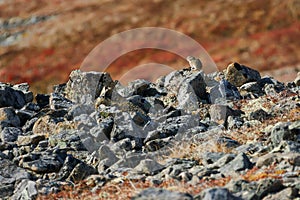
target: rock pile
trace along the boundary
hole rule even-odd
[[[172,72],[153,83],[143,80],[136,80],[123,87],[118,81],[113,81],[108,73],[73,71],[67,83],[55,86],[51,94],[39,94],[34,98],[27,84],[12,85],[0,83],[0,199],[34,199],[58,193],[66,187],[75,187],[84,180],[92,194],[97,195],[105,185],[112,183],[121,184],[126,180],[147,182],[152,187],[132,194],[132,199],[287,199],[300,198],[300,115],[300,88],[298,79],[292,83],[284,84],[269,77],[261,77],[259,72],[234,62],[225,71],[206,74],[201,70],[184,69]],[[189,193],[180,190],[176,193],[161,186],[170,181],[189,184],[191,188],[200,188]],[[217,180],[226,180],[223,184],[213,185]],[[204,188],[203,183],[212,183]]]

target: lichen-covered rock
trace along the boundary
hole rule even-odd
[[[113,82],[109,74],[108,73],[92,72],[82,72],[79,70],[74,70],[76,71],[72,71],[69,77],[69,81],[67,82],[65,90],[66,98],[67,98],[76,103],[90,103],[94,101],[100,94],[103,88],[103,87],[108,86],[106,87],[112,86]]]
[[[229,64],[226,70],[225,76],[226,78],[229,82],[237,87],[239,87],[246,83],[253,81],[258,81],[262,78],[261,77],[258,71],[255,70],[245,66],[238,63],[232,63],[230,64]]]

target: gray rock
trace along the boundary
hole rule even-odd
[[[22,180],[16,187],[14,191],[14,195],[10,198],[15,199],[20,199],[29,200],[36,199],[36,198],[38,194],[37,187],[35,182],[30,180]]]
[[[23,93],[25,97],[25,102],[28,103],[33,101],[33,93],[30,91],[29,90],[30,87],[28,83],[19,83],[21,84],[17,84],[13,86],[13,89],[18,90],[22,92],[23,92]]]
[[[158,92],[154,87],[152,83],[146,80],[141,79],[137,79],[129,83],[127,87],[120,87],[116,88],[118,93],[122,96],[124,97],[128,97],[134,95],[139,95],[144,97],[149,96],[154,96],[159,93]]]
[[[76,104],[69,108],[69,110],[67,116],[66,116],[68,120],[71,120],[78,116],[82,115],[83,114],[89,115],[95,111],[95,109],[93,105],[81,104]]]
[[[213,164],[214,163],[218,160],[223,156],[224,156],[224,153],[222,152],[206,152],[203,154],[202,163],[205,165]]]
[[[11,178],[15,181],[18,181],[22,179],[29,179],[30,177],[29,173],[25,170],[16,166],[15,164],[8,160],[0,160],[0,176],[4,177],[5,178]]]
[[[151,140],[145,143],[145,144],[143,148],[145,152],[154,152],[160,150],[167,145],[172,141],[173,137],[171,137],[173,136],[161,139],[157,139]],[[168,152],[167,149],[162,149],[167,152]],[[158,136],[159,138],[159,135]]]
[[[275,125],[271,132],[271,140],[274,145],[277,145],[283,140],[297,141],[298,137],[298,136],[300,133],[300,123],[298,122],[294,122],[293,124],[290,122],[280,122],[276,124]]]
[[[74,130],[64,130],[57,134],[51,134],[48,140],[49,142],[49,146],[53,146],[52,147],[56,146],[60,148],[64,148],[69,147],[74,148],[72,149],[80,151],[82,150],[86,150],[85,144],[84,141],[84,136],[81,136],[86,134],[84,131],[83,134],[81,134],[82,132],[82,131]]]
[[[107,140],[108,142],[111,138],[111,132],[113,128],[114,123],[114,119],[112,117],[108,117],[108,118],[103,119],[99,124],[93,127],[90,131],[91,135],[95,138],[95,140],[99,142]]]
[[[18,136],[22,134],[22,133],[21,129],[13,127],[6,127],[1,131],[0,136],[0,140],[1,138],[2,142],[15,142],[18,138]]]
[[[141,153],[134,153],[131,155],[127,155],[125,156],[110,167],[110,169],[115,170],[116,170],[123,168],[135,168],[140,162],[140,161],[145,159],[146,155]]]
[[[6,107],[4,108],[0,108],[1,124],[5,124],[6,127],[10,126],[19,127],[20,125],[20,120],[18,116],[16,115],[15,110],[11,107]]]
[[[102,160],[106,158],[109,158],[111,160],[116,160],[117,158],[113,151],[106,145],[102,145],[99,149],[98,152],[100,161],[101,160]]]
[[[269,95],[273,95],[281,91],[285,88],[284,84],[278,81],[271,77],[264,77],[257,82],[260,86],[261,87],[262,87],[265,94]]]
[[[282,190],[284,187],[281,182],[280,180],[276,179],[266,178],[268,179],[262,179],[257,182],[257,186],[256,193],[259,199],[262,199],[269,194],[274,193],[276,193]]]
[[[23,126],[27,121],[28,120],[32,119],[36,114],[36,112],[26,109],[24,107],[20,110],[17,110],[15,111],[20,120],[20,125]]]
[[[22,108],[27,102],[26,103],[26,98],[23,92],[19,90],[17,90],[8,85],[1,83],[0,86],[0,107],[9,107],[11,106],[18,109]]]
[[[59,172],[60,169],[63,164],[63,160],[60,159],[59,160],[57,155],[44,155],[39,158],[35,160],[26,162],[27,161],[23,161],[22,167],[30,170],[37,173],[44,173]]]
[[[299,73],[298,71],[297,76],[294,81],[294,83],[297,85],[295,86],[300,86],[300,71]]]
[[[0,198],[3,199],[9,199],[9,197],[13,195],[14,189],[14,185],[12,184],[5,184],[7,185],[1,184],[0,187]],[[1,176],[0,178],[1,180]]]
[[[164,189],[153,188],[149,188],[142,191],[137,195],[133,197],[132,196],[132,200],[170,200],[168,199],[177,200],[192,200],[193,198],[192,196],[186,193],[182,193],[169,191]]]
[[[84,104],[87,103],[91,103],[99,96],[101,91],[105,86],[108,87],[113,84],[113,82],[109,74],[108,73],[92,72],[82,72],[79,70],[74,70],[76,71],[72,71],[69,77],[69,81],[67,82],[65,90],[66,98],[67,98],[76,103],[80,103]]]
[[[229,116],[240,116],[242,112],[239,110],[234,110],[229,107],[230,106],[214,104],[210,106],[210,108],[209,113],[212,121],[219,122],[222,124],[224,124]]]
[[[243,153],[239,154],[238,154],[234,159],[224,166],[223,165],[220,169],[220,172],[224,174],[227,174],[233,171],[238,172],[247,169],[251,169],[253,167],[253,163],[251,163],[251,162],[247,156]]]
[[[67,179],[73,182],[77,182],[83,180],[89,176],[89,175],[96,174],[97,172],[97,170],[91,166],[90,166],[83,162],[79,162],[74,168]]]
[[[140,162],[134,169],[137,173],[151,175],[153,175],[164,169],[164,166],[158,163],[154,160],[150,159],[144,159],[146,160],[141,160]]]
[[[134,105],[137,106],[147,113],[148,113],[151,107],[151,105],[146,99],[139,95],[134,95],[129,97],[128,96],[127,100]]]
[[[102,172],[114,164],[119,160],[116,156],[114,152],[106,145],[103,145],[99,148],[98,153],[98,157],[100,161],[100,163],[98,165],[98,172],[100,173]]]
[[[60,170],[57,175],[57,180],[61,180],[59,181],[65,180],[69,177],[72,171],[79,162],[80,164],[80,161],[72,156],[73,155],[67,155],[67,156]]]
[[[225,76],[226,78],[229,82],[237,87],[239,87],[246,83],[253,81],[259,81],[261,78],[259,72],[248,67],[243,65],[241,65],[238,63],[232,63],[230,64],[229,64],[226,70]]]
[[[299,195],[297,190],[298,189],[289,187],[287,188],[286,188],[282,190],[281,191],[274,194],[270,194],[263,198],[263,200],[271,200],[288,199],[295,199],[300,196]]]
[[[245,97],[256,98],[263,95],[263,91],[261,85],[257,82],[251,82],[243,84],[240,88],[240,92],[241,96]]]
[[[114,118],[114,125],[113,129],[111,133],[111,140],[113,141],[117,141],[125,138],[126,137],[132,138],[131,137],[145,138],[147,134],[147,131],[144,130],[143,127],[142,127],[135,123],[132,119],[131,113],[125,112],[120,112],[122,113],[117,113]]]
[[[192,111],[197,109],[198,107],[199,109],[198,103],[202,100],[208,100],[208,95],[206,91],[206,84],[203,77],[203,73],[201,72],[195,72],[197,73],[193,73],[189,76],[182,80],[179,85],[177,99],[179,104],[179,108],[183,108],[188,111]]]
[[[50,95],[49,102],[50,108],[54,110],[59,109],[66,109],[70,108],[73,104],[73,102],[67,99],[60,94],[58,93],[51,93]]]
[[[289,141],[284,141],[286,140],[282,141],[271,151],[274,152],[289,153],[289,152],[300,153],[300,144],[299,142]]]
[[[179,85],[183,80],[186,76],[183,70],[178,70],[180,71],[175,70],[177,71],[173,71],[164,77],[163,82],[164,90],[169,90],[171,92],[177,93],[178,91],[178,87]]]
[[[212,164],[207,167],[211,168],[219,168],[223,166],[233,160],[236,156],[235,154],[226,154],[223,156],[222,157]]]
[[[227,100],[237,100],[241,98],[240,94],[237,88],[229,82],[228,81],[223,79],[216,85],[210,89],[210,102],[216,104],[222,104],[226,103]]]
[[[139,126],[143,126],[142,127],[144,126],[151,120],[150,117],[141,112],[137,111],[138,112],[135,112],[132,118],[133,122]]]
[[[45,139],[45,136],[43,135],[30,135],[22,136],[24,135],[19,135],[17,141],[17,145],[20,146],[35,145],[36,145],[41,141]]]
[[[246,200],[254,200],[259,199],[257,193],[256,195],[257,183],[255,182],[249,182],[245,180],[241,179],[236,179],[238,180],[231,180],[226,186],[226,188],[230,191],[236,196]]]
[[[228,191],[228,189],[224,188],[210,188],[203,191],[198,195],[197,195],[193,198],[196,200],[230,200],[243,200],[240,198],[235,196]]]
[[[239,142],[228,137],[219,137],[217,140],[217,144],[223,146],[221,147],[231,148],[235,148],[239,146],[240,145]]]

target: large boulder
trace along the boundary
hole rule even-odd
[[[92,102],[99,96],[101,92],[104,87],[109,87],[113,85],[113,81],[108,73],[100,72],[83,72],[79,70],[74,70],[76,71],[72,71],[69,77],[69,80],[66,85],[65,92],[66,98],[67,98],[76,103],[87,103]]]

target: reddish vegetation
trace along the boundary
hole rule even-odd
[[[71,70],[78,68],[85,57],[95,46],[113,34],[134,28],[147,26],[168,28],[187,34],[202,44],[212,57],[220,69],[224,68],[229,62],[236,61],[260,70],[269,70],[291,66],[285,73],[290,75],[284,77],[285,80],[291,80],[296,76],[296,72],[299,68],[300,58],[299,45],[300,29],[300,6],[298,0],[232,1],[200,1],[196,0],[184,1],[176,0],[137,2],[133,4],[114,0],[101,2],[93,0],[83,1],[79,0],[69,1],[54,0],[56,1],[36,0],[31,1],[19,0],[8,1],[4,0],[0,6],[0,16],[3,20],[18,16],[24,19],[30,16],[54,15],[51,19],[33,25],[0,30],[0,34],[7,32],[13,33],[19,31],[25,31],[17,43],[11,46],[0,46],[0,67],[1,81],[12,82],[31,82],[34,90],[41,91],[49,90],[48,86],[65,81]],[[175,55],[164,52],[146,50],[133,52],[121,57],[110,66],[110,71],[115,79],[130,68],[142,63],[155,62],[167,65],[181,66],[188,64]],[[279,78],[281,72],[271,74]]]

